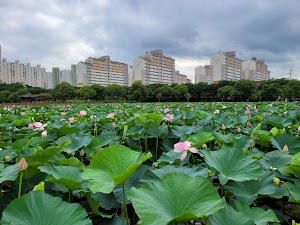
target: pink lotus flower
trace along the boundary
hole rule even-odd
[[[165,108],[164,110],[164,114],[168,113],[170,110],[169,108]]]
[[[83,117],[87,115],[85,114],[87,114],[85,110],[84,110],[80,111],[80,113],[78,115],[79,117]]]
[[[119,112],[121,115],[124,111],[123,110],[119,110]]]
[[[47,130],[45,130],[40,134],[44,137],[46,137],[48,133],[47,134]]]
[[[28,125],[28,129],[33,129],[34,127],[32,123],[29,123]]]
[[[139,117],[139,113],[135,113],[135,116],[134,117],[138,118]]]
[[[69,120],[70,123],[74,123],[75,121],[74,117],[70,117]]]
[[[219,108],[218,110],[217,108],[214,112],[214,114],[219,114],[220,112]]]
[[[66,114],[66,112],[62,112],[61,115],[63,118]]]
[[[106,118],[114,118],[115,113],[114,115],[114,113],[109,113]]]
[[[193,153],[198,153],[198,150],[195,148],[191,148],[191,146],[190,142],[184,141],[186,142],[179,142],[175,144],[174,145],[174,151],[177,152],[182,152],[181,158],[180,156],[181,161],[184,160],[187,155],[188,150],[189,151]]]
[[[40,122],[34,122],[33,125],[35,127],[35,131],[40,130],[38,131],[43,131],[44,129],[47,125],[48,124],[43,124]]]
[[[20,114],[21,116],[25,116],[27,114],[25,112],[21,112]]]
[[[28,165],[24,157],[21,157],[23,158],[19,161],[18,166],[19,171],[25,171],[28,167]]]
[[[246,109],[245,112],[246,115],[249,115],[251,113],[249,109]]]
[[[174,115],[172,114],[166,114],[164,118],[162,119],[166,121],[170,121],[174,120]]]
[[[297,129],[300,133],[300,125]]]

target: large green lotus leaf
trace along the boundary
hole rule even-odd
[[[236,149],[237,148],[245,150],[249,149],[250,144],[252,139],[250,136],[244,135],[240,135],[240,137],[239,137],[234,141],[233,145]]]
[[[226,205],[225,208],[222,209],[217,212],[208,218],[208,225],[254,225],[254,221],[247,217],[241,213],[234,210],[230,205]]]
[[[281,116],[275,115],[277,116],[267,116],[263,119],[265,119],[264,123],[267,124],[269,124],[273,126],[273,127],[282,128],[289,126],[293,123],[292,122],[289,118],[284,118]]]
[[[49,131],[59,132],[59,133],[63,135],[63,136],[68,135],[72,133],[79,133],[80,131],[81,130],[77,127],[73,126],[70,126],[67,124],[62,125],[64,126],[60,125],[52,126],[52,129],[49,129]]]
[[[176,137],[181,137],[181,136],[186,134],[190,134],[194,132],[195,132],[195,127],[193,126],[189,126],[185,125],[183,126],[179,126],[175,125],[172,129],[172,134]]]
[[[164,125],[165,126],[153,126],[149,128],[148,132],[148,136],[149,138],[158,137],[162,137],[167,135],[168,133],[168,126]]]
[[[287,183],[288,186],[291,194],[291,196],[289,200],[289,201],[294,202],[300,203],[300,182],[296,182],[298,183],[290,184],[292,183]]]
[[[274,147],[282,151],[284,146],[287,145],[288,147],[288,152],[292,154],[295,154],[300,151],[300,143],[299,139],[289,134],[283,133],[285,134],[279,134],[274,137],[271,138],[271,142]]]
[[[226,190],[234,194],[234,195],[239,201],[243,201],[250,205],[251,204],[253,203],[256,198],[260,195],[269,195],[274,194],[277,188],[274,184],[273,181],[274,176],[270,171],[266,171],[260,180],[252,180],[243,182],[239,182],[229,181],[225,186],[225,190]]]
[[[248,120],[248,116],[243,116],[239,115],[237,116],[232,118],[233,122],[234,120],[235,125],[242,125],[246,124],[247,120]]]
[[[144,182],[150,182],[159,181],[160,179],[168,174],[173,173],[185,174],[189,175],[193,177],[200,176],[207,177],[208,173],[208,169],[195,166],[191,168],[187,167],[180,167],[173,165],[166,165],[159,169],[154,169],[146,171],[141,181]]]
[[[59,146],[50,146],[45,149],[46,150],[41,149],[37,149],[32,156],[25,156],[26,161],[28,164],[29,165],[42,165],[47,163],[51,157],[55,155],[59,155],[71,142],[70,140],[65,140],[67,141],[61,142]]]
[[[46,180],[49,182],[57,183],[62,185],[66,187],[70,190],[77,190],[81,189],[81,185],[83,182],[83,180],[81,176],[82,170],[76,167],[68,166],[56,166],[48,164],[38,167],[40,171],[48,174],[49,175]]]
[[[87,156],[91,154],[93,154],[93,152],[95,152],[100,149],[101,149],[102,145],[103,146],[99,139],[97,137],[93,136],[92,135],[92,139],[89,145],[82,148],[85,152]]]
[[[225,200],[220,198],[216,190],[210,181],[210,180],[201,176],[194,177],[184,174],[171,173],[163,177],[160,181],[146,184],[141,189],[132,188],[128,196],[132,203],[134,208],[142,223],[142,224],[153,225],[161,225],[168,224],[173,221],[178,222],[184,222],[210,215],[223,208],[225,204]]]
[[[168,164],[174,164],[179,165],[180,163],[180,157],[182,153],[179,153],[172,150],[171,150],[167,152],[163,152],[160,158],[154,163],[152,164],[157,167],[160,166]]]
[[[222,117],[217,118],[216,117],[215,122],[221,126],[223,123],[226,127],[227,128],[231,128],[234,124],[235,122],[230,119],[226,117],[222,116]]]
[[[12,121],[12,125],[17,126],[22,126],[26,124],[27,123],[27,119],[20,119]]]
[[[3,165],[1,169],[0,172],[0,183],[4,182],[5,181],[13,181],[18,177],[18,173],[20,172],[18,168],[18,164],[13,164],[15,165],[10,165],[5,168],[2,168],[4,167]],[[0,164],[2,165],[4,164]]]
[[[276,168],[281,174],[285,174],[284,170],[286,166],[288,166],[290,163],[293,156],[283,152],[284,151],[276,150],[275,151],[269,152],[267,153],[265,158],[266,158],[269,164],[269,168]]]
[[[73,133],[62,137],[57,140],[57,144],[61,144],[60,143],[65,141],[69,139],[71,142],[71,144],[66,147],[63,151],[66,152],[71,152],[73,153],[83,147],[89,145],[92,140],[92,138],[90,135],[84,134],[75,134]]]
[[[261,141],[263,141],[268,142],[272,137],[271,133],[268,131],[259,129],[261,128],[261,123],[259,123],[252,131],[251,136],[254,137],[259,137]]]
[[[92,192],[95,193],[97,192],[110,193],[116,185],[120,184],[124,184],[125,182],[130,176],[143,162],[152,157],[152,154],[149,152],[146,154],[134,151],[124,146],[120,145],[114,145],[105,148],[96,153],[96,154],[92,159],[88,168],[84,171],[82,175],[84,179],[89,181],[89,187]]]
[[[195,113],[189,109],[185,109],[181,110],[181,112],[182,116],[186,119],[194,119],[195,117]]]
[[[92,223],[87,217],[86,212],[82,206],[78,204],[72,204],[63,202],[61,198],[52,196],[41,191],[33,191],[13,200],[6,208],[3,212],[1,222],[4,225],[12,224],[15,225],[64,225],[68,224],[77,225],[92,225]]]
[[[57,159],[59,160],[55,161],[55,165],[58,166],[64,165],[69,166],[76,167],[82,169],[82,170],[85,169],[85,164],[81,162],[78,158],[74,157],[69,157],[71,158],[65,158]]]
[[[214,139],[220,143],[222,144],[227,143],[233,143],[235,139],[235,137],[232,133],[226,134],[225,135],[219,132],[214,132]]]
[[[223,149],[216,151],[212,152],[206,149],[199,153],[204,156],[206,163],[220,172],[219,177],[220,182],[223,186],[228,180],[241,181],[239,182],[255,179],[259,179],[262,174],[259,162],[252,159],[244,154],[242,150],[236,149],[233,150],[229,149]]]
[[[289,167],[288,165],[284,170],[285,172],[290,173],[298,177],[299,179],[300,177],[300,152],[296,154],[292,157]]]
[[[129,190],[133,187],[138,188],[143,184],[140,182],[145,173],[148,169],[149,167],[145,165],[140,165],[142,166],[138,167],[136,171],[128,178],[124,184],[126,199],[127,201],[127,196],[129,192]],[[117,185],[113,190],[113,192],[118,202],[123,204],[123,185]]]
[[[191,136],[186,140],[192,143],[190,144],[194,147],[202,147],[202,145],[208,142],[210,142],[214,140],[214,134],[211,132],[207,132],[201,131],[196,134],[192,136]]]
[[[250,208],[250,206],[246,203],[234,200],[229,203],[233,208],[235,210],[238,212],[242,213],[244,216],[253,220],[256,225],[265,225],[269,222],[279,222],[275,213],[271,210],[270,209],[266,211],[264,209],[257,207]]]

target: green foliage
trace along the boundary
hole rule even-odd
[[[54,99],[59,100],[64,100],[71,99],[73,98],[75,94],[75,90],[73,86],[70,84],[66,82],[62,82],[61,84],[56,85],[54,89],[52,91],[52,95]]]
[[[86,85],[83,86],[76,90],[76,94],[81,98],[86,99],[84,100],[93,99],[95,98],[97,94],[96,90],[93,89],[93,87]]]

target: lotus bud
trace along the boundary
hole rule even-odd
[[[67,152],[68,155],[71,155],[72,153],[69,149]]]
[[[202,146],[202,149],[206,149],[207,147],[206,143],[205,145],[204,143]]]
[[[116,128],[116,125],[113,121],[112,123],[112,127],[115,128]]]
[[[238,134],[239,133],[241,132],[241,128],[239,126],[237,129]]]
[[[5,156],[4,159],[5,162],[9,162],[10,160],[10,156]]]
[[[286,145],[284,145],[283,150],[283,152],[287,153],[288,151],[288,146]]]
[[[223,123],[221,128],[224,130],[226,129],[226,127]]]
[[[24,157],[23,157],[18,164],[18,169],[21,171],[25,171],[28,167],[28,165]]]
[[[209,177],[212,173],[212,171],[210,170],[208,170],[208,175]]]
[[[279,178],[275,177],[273,178],[273,182],[276,186],[280,186],[281,184],[281,180]]]
[[[80,152],[81,153],[79,153],[81,157],[83,157],[85,153],[85,152],[82,148]]]

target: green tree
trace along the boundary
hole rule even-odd
[[[75,88],[70,84],[67,82],[63,82],[59,84],[55,86],[55,87],[51,92],[52,95],[55,100],[63,100],[72,99],[74,97],[75,93]]]
[[[13,93],[11,91],[7,90],[3,90],[1,91],[0,92],[0,102],[8,102],[9,98],[9,96]]]
[[[137,101],[142,102],[146,101],[148,97],[148,90],[143,84],[139,82],[136,82],[132,84],[132,85],[129,89],[129,100]]]
[[[277,99],[281,92],[281,88],[279,84],[277,83],[269,83],[271,84],[267,84],[263,85],[263,86],[261,90],[261,96],[262,100],[273,101]]]
[[[252,95],[256,93],[257,87],[257,86],[255,82],[254,81],[246,80],[238,80],[234,85],[235,92],[236,91],[240,93],[240,97],[242,101],[250,100]]]
[[[112,85],[108,85],[105,90],[105,96],[106,96],[105,98],[109,100],[118,100],[125,99],[126,90],[125,89],[123,86],[116,84],[110,84]]]
[[[282,92],[283,96],[286,98],[290,100],[294,100],[296,98],[300,98],[300,81],[296,80],[291,80],[283,87]]]
[[[185,94],[188,93],[188,87],[186,85],[182,84],[176,84],[173,88],[175,92],[175,99],[178,101],[184,101],[185,97]]]
[[[226,85],[228,86],[225,86],[218,88],[217,93],[218,100],[219,99],[222,101],[226,100],[224,101],[226,101],[230,99],[230,92],[234,90],[234,87],[232,86]]]
[[[107,88],[98,84],[94,84],[90,86],[96,91],[96,96],[94,96],[94,100],[103,100],[105,97],[105,89]]]
[[[184,96],[185,97],[187,102],[189,102],[190,98],[191,98],[191,94],[189,93],[185,93]]]
[[[167,84],[165,84],[165,85],[161,87],[156,90],[156,96],[158,96],[159,93],[160,94],[162,95],[159,95],[161,98],[160,100],[163,101],[170,101],[168,102],[174,101],[175,95],[175,91],[172,87]]]
[[[19,96],[24,94],[28,93],[26,89],[24,88],[22,89],[20,89],[15,92],[11,93],[8,97],[7,101],[10,102],[19,102],[20,100]]]
[[[77,94],[82,98],[86,100],[90,100],[94,99],[97,93],[96,92],[93,88],[93,87],[86,85],[83,86],[76,90],[76,94]]]

